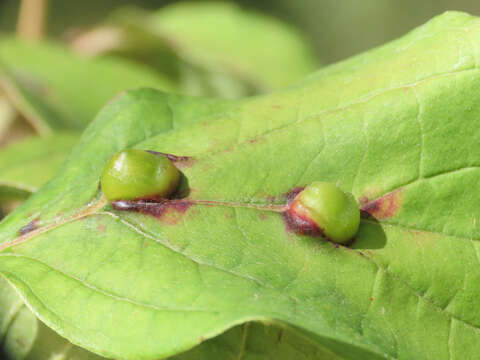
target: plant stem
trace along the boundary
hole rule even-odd
[[[48,0],[22,0],[21,2],[17,26],[17,35],[26,39],[39,40],[44,36],[47,24],[46,20],[47,18]]]

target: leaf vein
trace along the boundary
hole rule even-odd
[[[408,289],[416,296],[423,301],[428,305],[437,311],[444,314],[448,317],[456,320],[472,328],[480,335],[480,326],[479,326],[468,321],[460,318],[453,314],[436,303],[431,299],[420,293],[410,284],[405,280],[398,276],[394,273],[376,262],[368,253],[357,250],[359,254],[363,255],[363,257],[392,277],[392,279],[397,281],[403,284]]]

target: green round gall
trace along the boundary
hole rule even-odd
[[[154,199],[165,198],[172,194],[179,182],[180,174],[178,170],[167,157],[160,155],[156,155],[143,150],[131,149],[127,149],[113,155],[108,162],[105,167],[101,177],[101,187],[105,196],[109,201],[122,200],[145,199]]]
[[[348,243],[357,233],[360,221],[360,211],[358,203],[352,194],[344,192],[338,187],[333,184],[325,182],[313,182],[297,195],[290,206],[289,211],[291,215],[298,219],[300,224],[312,224],[331,241],[342,244]]]

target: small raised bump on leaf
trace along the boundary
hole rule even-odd
[[[352,240],[358,230],[360,219],[360,211],[358,203],[352,194],[344,192],[334,184],[323,182],[314,182],[297,194],[291,203],[285,215],[289,228],[299,233],[312,236],[317,236],[322,235],[336,243],[345,244]]]
[[[108,162],[105,167],[101,177],[101,187],[105,196],[109,201],[143,199],[159,200],[167,197],[173,193],[179,183],[180,175],[179,171],[166,156],[156,155],[143,150],[131,149],[127,149],[113,155]]]

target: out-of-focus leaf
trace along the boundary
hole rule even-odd
[[[28,138],[7,147],[0,149],[0,202],[8,200],[25,198],[37,190],[52,177],[67,157],[74,145],[78,139],[78,135],[71,133],[56,133],[49,136]]]
[[[4,278],[0,276],[0,358],[4,360],[53,360],[57,359],[68,360],[99,360],[104,358],[73,345],[46,326],[27,308],[20,297]]]
[[[0,145],[6,134],[13,123],[16,117],[16,112],[14,108],[7,99],[7,98],[0,93]]]
[[[92,119],[97,111],[114,96],[124,90],[141,87],[151,87],[163,90],[172,90],[176,88],[171,83],[159,74],[140,65],[123,59],[105,58],[90,60],[82,58],[59,45],[51,43],[29,43],[17,39],[4,38],[0,39],[0,85],[5,91],[10,100],[32,125],[38,131],[43,134],[48,133],[55,129],[83,129]]]
[[[104,52],[119,53],[154,65],[161,71],[176,78],[182,86],[182,92],[192,95],[219,95],[223,97],[239,97],[250,94],[269,91],[289,85],[317,68],[318,64],[311,49],[300,33],[294,28],[271,17],[243,9],[231,3],[183,2],[159,10],[153,14],[135,9],[125,9],[115,12],[108,25],[89,32],[77,38],[71,45],[79,51],[92,54]]]
[[[0,148],[13,143],[25,137],[34,135],[35,132],[31,125],[24,120],[15,109],[10,100],[6,97],[2,91],[0,91]]]
[[[22,76],[17,76],[4,67],[1,71],[0,84],[9,102],[9,106],[14,106],[23,117],[38,134],[45,135],[50,135],[54,129],[68,128],[70,126],[68,118],[62,118],[62,115],[51,105],[46,100],[39,89],[33,86],[24,80]]]
[[[257,323],[248,323],[236,327],[213,339],[207,340],[192,350],[170,358],[170,360],[236,360],[241,359],[246,360],[341,360],[326,349],[318,346],[307,339],[291,330],[276,326]],[[72,344],[39,321],[12,287],[0,275],[0,358],[4,360],[50,360],[54,359],[71,360],[96,360],[105,359]]]
[[[318,65],[312,51],[299,31],[287,24],[268,16],[241,8],[233,4],[216,2],[208,3],[183,2],[160,10],[152,16],[150,27],[186,60],[214,71],[217,67],[243,79],[257,88],[268,91],[286,86],[317,69]]]

